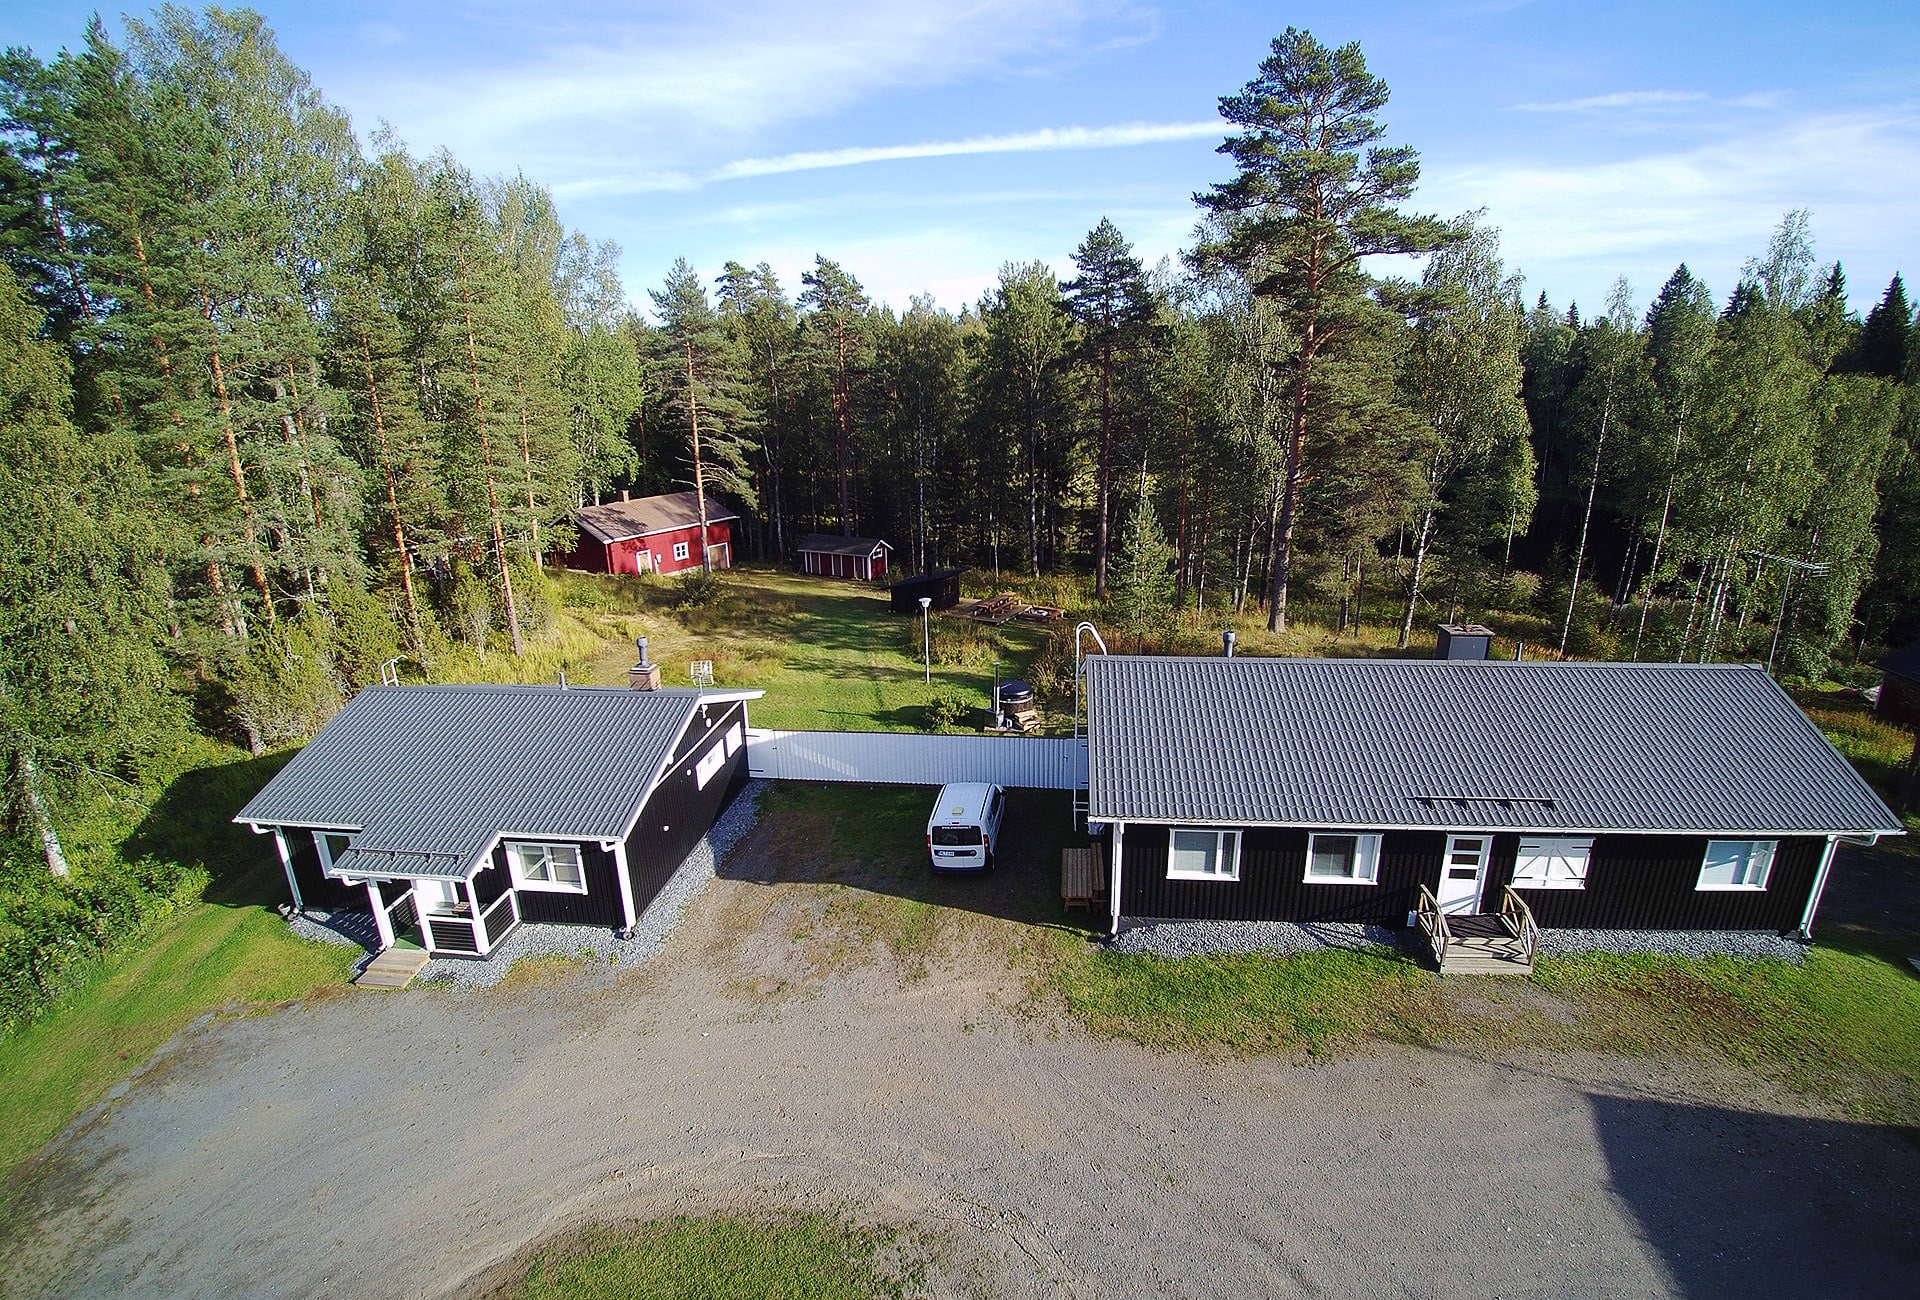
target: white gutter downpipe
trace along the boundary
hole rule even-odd
[[[1124,829],[1125,823],[1115,821],[1112,825],[1112,869],[1109,884],[1110,912],[1110,935],[1118,937],[1121,911],[1122,867]]]
[[[1798,932],[1803,941],[1812,942],[1812,924],[1829,878],[1838,843],[1844,838],[1850,842],[1870,847],[1878,842],[1879,834],[1873,834],[1863,840],[1857,838],[1835,834],[1827,836],[1827,842]]]

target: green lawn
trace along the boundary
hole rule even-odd
[[[568,669],[570,680],[622,685],[634,656],[633,637],[648,636],[650,656],[662,665],[665,685],[686,685],[692,660],[711,660],[717,685],[764,687],[767,697],[751,707],[755,724],[781,729],[918,730],[925,726],[924,710],[933,690],[958,690],[979,708],[982,722],[990,700],[996,657],[1004,677],[1022,677],[1049,643],[1046,629],[1016,622],[994,629],[954,615],[933,616],[931,687],[925,680],[919,617],[893,613],[884,589],[752,567],[726,575],[719,600],[703,608],[679,610],[676,580],[557,573],[553,587],[566,612],[557,634],[578,642]],[[1050,730],[1065,732],[1071,728],[1070,697],[1049,716]],[[552,669],[544,664],[521,679],[552,680]]]
[[[296,939],[273,908],[286,897],[284,878],[267,840],[229,822],[232,814],[288,760],[290,753],[258,759],[210,743],[188,754],[136,826],[92,827],[100,838],[117,841],[121,852],[159,857],[204,870],[210,882],[200,899],[109,959],[48,1014],[0,1042],[0,1176],[34,1153],[182,1027],[209,1011],[267,1005],[341,986],[358,950]]]
[[[902,1295],[904,1279],[878,1261],[881,1253],[896,1242],[895,1234],[857,1228],[822,1215],[787,1215],[775,1217],[682,1217],[651,1223],[593,1227],[537,1253],[522,1281],[502,1294],[522,1300],[622,1300],[643,1296],[653,1300],[865,1300]]]
[[[57,1011],[0,1043],[0,1171],[10,1170],[53,1137],[177,1031],[203,1013],[222,1008],[268,1004],[309,995],[318,987],[340,987],[358,950],[294,939],[277,913],[261,905],[201,903],[195,905],[115,967],[97,974]]]

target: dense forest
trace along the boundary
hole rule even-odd
[[[1289,30],[1243,89],[1223,98],[1222,181],[1197,197],[1194,245],[1179,261],[1146,267],[1114,224],[1099,218],[1066,266],[1009,260],[992,290],[956,311],[917,297],[903,311],[870,300],[853,270],[823,256],[792,285],[746,251],[710,282],[682,260],[637,292],[619,282],[617,249],[565,228],[547,191],[525,177],[475,178],[447,153],[420,158],[385,131],[364,140],[249,12],[161,8],[115,43],[98,21],[57,58],[9,50],[0,75],[0,716],[15,834],[59,870],[58,809],[69,791],[118,780],[195,728],[263,749],[300,739],[394,654],[428,665],[448,645],[517,655],[550,597],[541,565],[571,541],[570,510],[617,493],[706,488],[741,514],[740,556],[782,563],[809,530],[885,536],[900,568],[1076,575],[1132,622],[1315,618],[1345,633],[1362,618],[1407,637],[1436,620],[1525,610],[1553,653],[1643,659],[1755,658],[1810,679],[1920,633],[1920,341],[1898,277],[1863,322],[1849,310],[1841,265],[1816,263],[1808,216],[1790,212],[1721,301],[1682,265],[1645,305],[1623,281],[1596,313],[1525,294],[1484,214],[1419,215],[1417,152],[1385,140],[1386,89],[1359,53]]]

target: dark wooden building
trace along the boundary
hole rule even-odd
[[[699,499],[692,491],[631,499],[623,492],[621,500],[581,508],[572,515],[578,534],[574,548],[555,557],[564,566],[604,574],[674,574],[702,567]],[[706,550],[716,571],[731,568],[730,525],[738,517],[711,498],[707,499]]]
[[[959,568],[920,575],[891,583],[889,590],[891,607],[895,612],[920,613],[919,601],[923,596],[931,600],[930,610],[937,611],[953,608],[960,602],[960,580],[966,570]]]
[[[1920,802],[1920,642],[1915,642],[1890,653],[1878,662],[1883,675],[1875,706],[1876,715],[1915,732],[1914,744],[1901,781],[1898,799],[1902,812]]]
[[[1764,671],[1756,666],[1446,661],[1088,657],[1088,822],[1109,827],[1112,924],[1165,919],[1422,924],[1470,932],[1482,917],[1521,916],[1538,928],[1809,931],[1839,840],[1903,833],[1899,820]]]
[[[275,840],[295,907],[371,911],[383,948],[409,935],[430,953],[485,955],[522,922],[566,922],[629,930],[746,780],[746,703],[760,691],[489,686],[382,686],[362,690],[234,819]]]
[[[887,576],[890,547],[884,540],[834,535],[810,534],[803,538],[797,548],[800,571],[808,574],[860,581],[879,581]]]

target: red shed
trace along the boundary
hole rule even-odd
[[[885,577],[890,546],[883,540],[833,535],[811,534],[802,539],[798,547],[801,572],[864,581],[878,581]]]
[[[692,491],[629,499],[576,509],[573,516],[579,535],[574,550],[559,557],[563,565],[592,572],[619,574],[672,574],[701,567],[698,499]],[[715,570],[731,568],[730,522],[738,517],[708,497],[707,502],[707,547]]]

